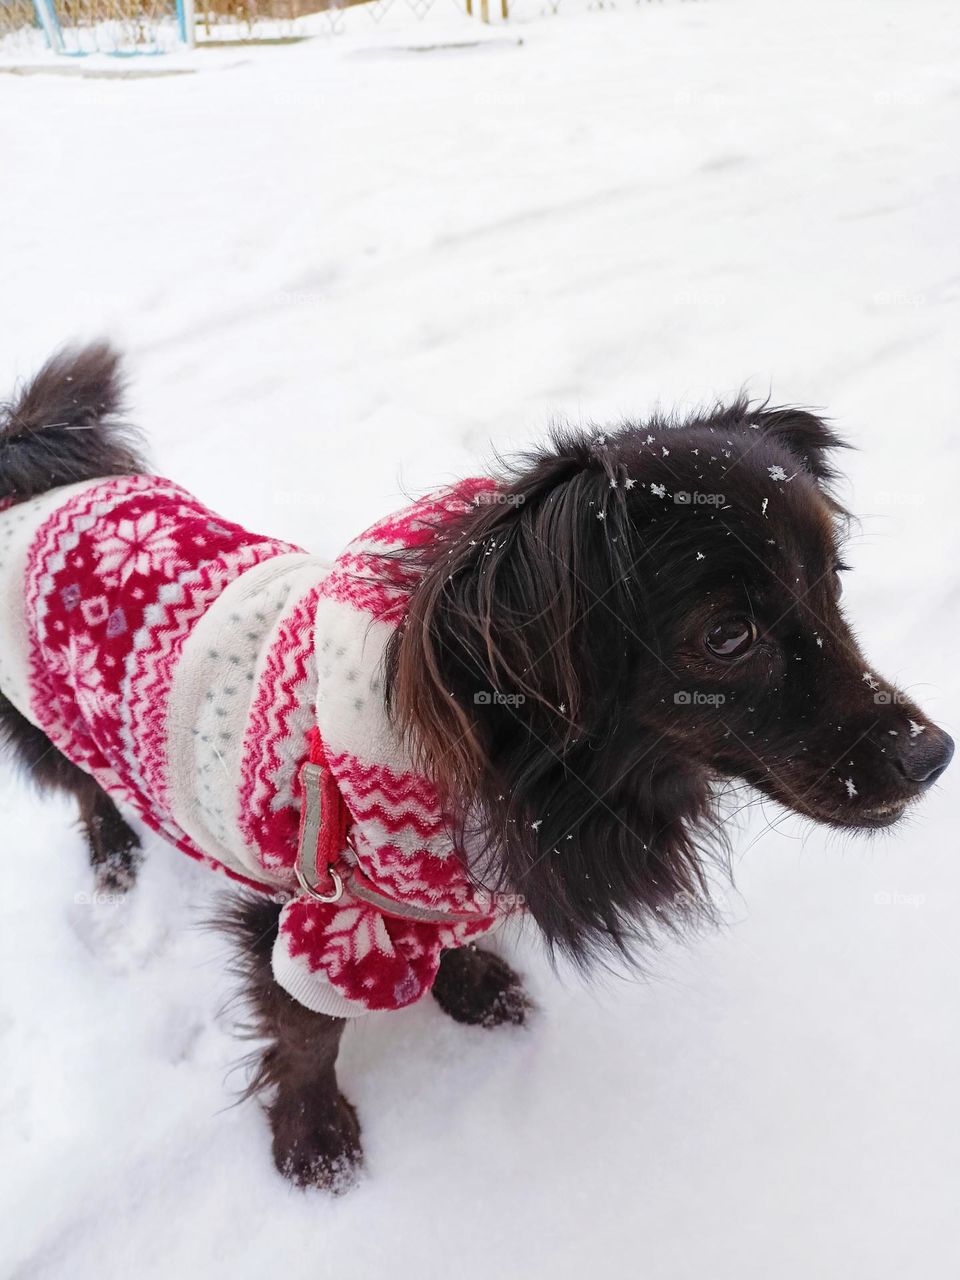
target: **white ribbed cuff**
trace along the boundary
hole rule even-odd
[[[363,1004],[348,999],[336,991],[323,974],[316,972],[311,972],[304,961],[290,956],[282,932],[276,940],[272,954],[272,967],[275,981],[295,999],[313,1012],[340,1018],[353,1018],[370,1012]]]

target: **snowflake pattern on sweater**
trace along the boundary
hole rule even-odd
[[[154,478],[135,475],[83,487],[42,522],[28,552],[24,595],[28,643],[30,706],[22,709],[66,757],[92,775],[111,795],[135,809],[145,823],[193,856],[211,865],[222,865],[204,849],[197,847],[172,817],[166,747],[171,679],[195,624],[242,572],[272,557],[296,550],[287,544],[249,534],[237,525],[221,521],[178,486]],[[235,876],[257,886],[257,880],[226,867]]]
[[[382,650],[405,614],[413,580],[393,552],[427,542],[444,518],[481,498],[492,482],[472,480],[416,503],[365,532],[330,566],[285,543],[250,533],[210,511],[178,486],[157,477],[131,476],[72,486],[0,513],[0,536],[23,553],[0,555],[0,590],[23,611],[2,642],[26,649],[0,677],[5,694],[72,760],[161,835],[194,857],[261,891],[285,895],[273,965],[278,981],[309,1008],[339,1016],[400,1007],[421,998],[433,982],[442,949],[460,945],[491,928],[497,916],[488,897],[474,885],[448,835],[436,791],[415,769],[384,713]],[[314,726],[346,808],[353,861],[365,880],[398,905],[456,916],[429,924],[377,908],[345,891],[338,903],[324,904],[300,893],[295,876],[301,798],[299,776]]]

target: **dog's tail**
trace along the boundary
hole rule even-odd
[[[0,499],[26,499],[63,485],[114,475],[132,474],[144,471],[139,432],[122,421],[123,391],[119,353],[101,341],[81,348],[64,348],[52,356],[14,401],[0,406]]]

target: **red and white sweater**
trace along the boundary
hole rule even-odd
[[[340,1016],[401,1007],[420,998],[432,985],[442,948],[456,947],[493,926],[495,904],[470,881],[462,854],[450,843],[435,788],[417,772],[385,714],[382,661],[385,644],[406,612],[412,582],[401,562],[387,554],[428,541],[444,516],[482,499],[492,482],[468,481],[381,521],[349,546],[332,565],[283,542],[255,535],[215,515],[178,486],[155,476],[130,476],[68,486],[0,511],[0,690],[69,757],[154,830],[188,854],[260,891],[285,894],[273,970],[283,988],[314,1011]]]

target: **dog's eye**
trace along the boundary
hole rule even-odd
[[[704,640],[705,646],[714,656],[726,658],[738,657],[747,652],[757,639],[757,628],[751,619],[745,616],[731,616],[713,624],[706,634]]]

